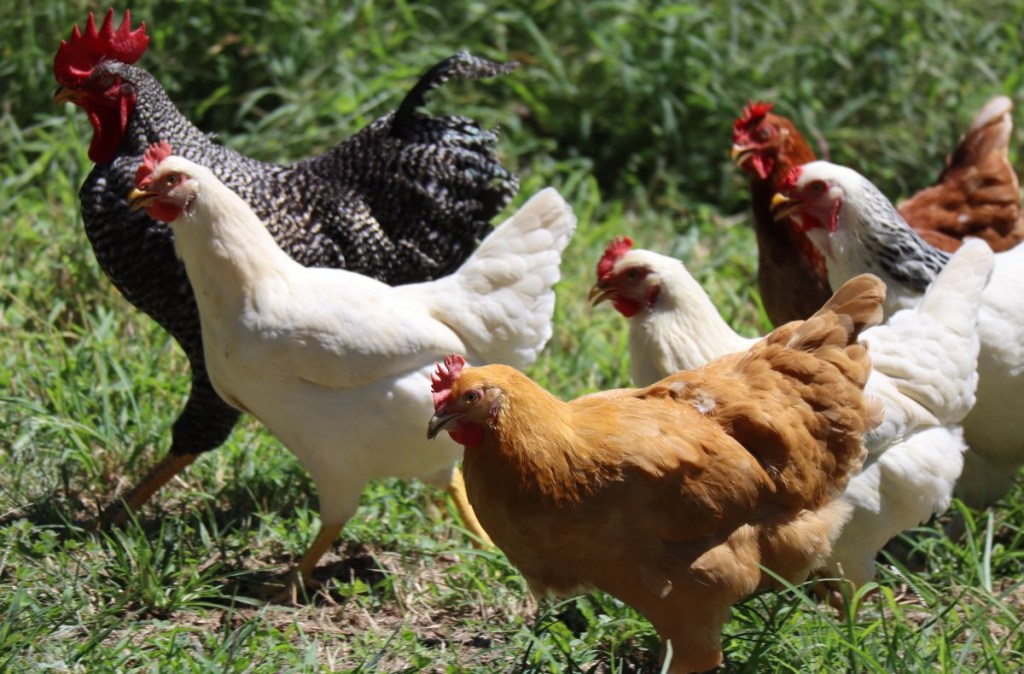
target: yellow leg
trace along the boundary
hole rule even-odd
[[[322,522],[314,540],[297,564],[290,572],[283,590],[280,584],[273,584],[256,589],[258,596],[272,603],[294,605],[299,605],[299,598],[320,589],[324,584],[313,579],[313,573],[318,562],[335,541],[344,525],[324,525]]]
[[[480,544],[474,543],[477,547],[488,546],[493,546],[493,542],[480,523],[468,499],[463,474],[457,466],[453,473],[452,480],[447,490],[453,500],[466,528],[480,540]]]
[[[169,481],[196,460],[198,454],[188,454],[180,455],[168,454],[134,487],[121,499],[107,508],[101,516],[100,523],[110,525],[121,525],[126,520],[128,511],[136,510]]]
[[[307,587],[315,587],[316,585],[312,575],[319,561],[338,537],[344,525],[327,525],[322,522],[320,528],[313,542],[302,557],[294,570],[295,580]]]

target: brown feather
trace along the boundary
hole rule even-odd
[[[946,160],[946,164],[936,184],[919,192],[899,205],[899,212],[924,239],[934,246],[950,252],[957,250],[966,236],[982,237],[997,252],[1012,248],[1024,238],[1024,216],[1021,212],[1019,179],[1009,160],[1009,143],[1012,133],[1012,102],[1003,95],[990,100],[977,115],[951,155]]]
[[[702,671],[721,662],[720,634],[732,604],[755,591],[776,586],[766,567],[790,582],[800,582],[825,559],[849,512],[835,499],[864,459],[863,436],[877,421],[875,408],[861,392],[871,370],[867,350],[855,342],[860,331],[879,320],[885,287],[875,277],[855,278],[809,320],[787,324],[742,353],[722,358],[698,370],[676,374],[646,388],[605,391],[563,403],[520,372],[500,365],[465,369],[452,385],[451,399],[442,412],[484,427],[483,443],[465,452],[463,467],[468,494],[481,523],[537,593],[563,594],[594,588],[604,589],[643,613],[675,650],[670,672]]]
[[[791,121],[784,117],[769,113],[765,119],[766,123],[774,125],[779,131],[775,147],[776,161],[768,180],[762,180],[755,174],[751,174],[750,182],[755,231],[758,247],[758,281],[763,304],[770,320],[777,326],[793,320],[801,320],[809,316],[829,298],[831,293],[824,260],[804,233],[791,223],[776,223],[771,214],[770,202],[790,168],[815,160],[815,155],[809,144]]]

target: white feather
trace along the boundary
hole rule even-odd
[[[1020,246],[996,255],[991,279],[982,293],[978,329],[980,341],[976,403],[962,423],[969,448],[957,493],[967,504],[977,508],[992,504],[1008,492],[1024,461],[1024,414],[1020,414],[1024,393],[1024,247]],[[819,161],[804,165],[798,187],[814,180],[826,180],[843,199],[835,232],[829,235],[832,251],[841,250],[843,255],[825,256],[831,284],[839,284],[858,273],[878,274],[887,284],[887,311],[918,305],[923,294],[897,277],[906,274],[918,277],[934,274],[932,267],[946,255],[934,249],[914,233],[878,189],[860,174],[850,169]],[[812,241],[818,246],[822,233]]]
[[[206,169],[173,156],[157,169],[185,171],[197,183],[198,193],[185,214],[173,223],[177,249],[185,264],[199,306],[207,365],[214,387],[225,400],[260,419],[300,460],[316,482],[324,526],[341,525],[355,512],[364,483],[380,477],[417,478],[440,487],[448,486],[461,448],[444,435],[431,442],[426,439],[426,423],[433,411],[430,377],[436,363],[449,353],[461,353],[473,364],[504,362],[520,367],[531,364],[549,338],[561,255],[576,226],[570,207],[554,189],[544,189],[492,233],[456,273],[437,281],[394,287],[345,270],[304,268],[282,252],[251,209]]]
[[[883,402],[885,421],[866,438],[869,455],[862,472],[851,480],[842,500],[853,506],[852,515],[836,543],[826,569],[832,574],[841,572],[858,586],[874,578],[874,557],[889,539],[948,507],[955,482],[963,466],[964,438],[958,424],[973,406],[979,343],[977,327],[979,299],[992,268],[992,255],[985,244],[965,246],[932,287],[921,307],[896,313],[885,324],[865,331],[860,339],[870,345],[873,369],[865,391]],[[635,385],[647,385],[678,370],[698,368],[712,359],[749,348],[752,341],[733,332],[680,261],[647,251],[631,250],[615,265],[645,265],[662,285],[656,304],[630,318],[630,339]]]

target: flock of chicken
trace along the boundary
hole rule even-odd
[[[1011,103],[997,97],[977,116],[936,185],[896,209],[866,178],[847,168],[816,160],[796,128],[764,104],[750,104],[734,125],[733,159],[750,176],[764,305],[777,328],[760,340],[734,333],[681,262],[614,240],[598,263],[591,302],[608,301],[629,320],[633,389],[606,391],[563,403],[522,374],[549,340],[561,258],[577,224],[570,207],[554,189],[542,190],[493,231],[490,223],[519,187],[498,160],[495,135],[466,117],[428,117],[421,110],[426,94],[450,79],[496,76],[512,68],[461,53],[427,71],[397,109],[324,155],[284,166],[261,163],[218,145],[188,122],[152,76],[134,64],[149,46],[144,24],[133,30],[129,12],[115,30],[112,9],[98,29],[92,16],[61,45],[54,62],[58,101],[70,101],[86,110],[95,133],[88,153],[96,165],[80,191],[85,228],[102,268],[127,299],[175,336],[190,360],[194,383],[167,457],[103,517],[114,523],[202,453],[221,445],[243,411],[258,418],[311,472],[320,498],[321,529],[295,570],[294,583],[310,586],[317,562],[355,511],[365,482],[385,476],[416,478],[450,490],[469,529],[503,550],[539,595],[603,589],[638,609],[659,632],[670,672],[703,671],[722,659],[720,636],[732,604],[759,590],[816,576],[827,599],[843,602],[843,579],[856,586],[873,579],[875,555],[890,538],[944,510],[955,492],[974,507],[991,505],[1007,492],[1024,457],[1024,430],[1012,426],[1024,389],[1024,257],[1018,181],[1007,159]]]

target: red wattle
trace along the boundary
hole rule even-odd
[[[642,308],[641,304],[634,300],[623,297],[617,297],[612,300],[613,307],[621,314],[625,317],[629,318],[637,314]]]
[[[462,445],[468,449],[474,449],[483,443],[483,428],[478,424],[462,422],[458,422],[455,428],[448,429],[449,436],[457,443]]]
[[[146,212],[154,219],[161,222],[170,223],[175,221],[180,217],[182,210],[179,206],[156,201],[146,208]]]

